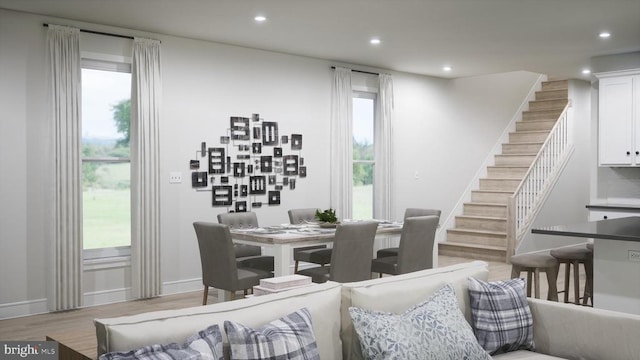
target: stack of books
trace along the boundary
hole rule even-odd
[[[271,278],[263,279],[260,280],[260,285],[253,287],[253,295],[258,296],[268,294],[276,293],[301,287],[307,286],[312,284],[311,277],[307,276],[294,274],[295,275],[290,275]]]

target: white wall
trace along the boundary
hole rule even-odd
[[[394,78],[396,112],[395,117],[396,121],[394,142],[396,154],[395,170],[398,175],[395,179],[396,215],[400,219],[406,207],[424,207],[442,209],[442,219],[447,218],[498,139],[537,80],[538,74],[521,71],[508,73],[448,80],[409,76],[400,74]]]
[[[286,209],[297,207],[328,207],[329,161],[328,157],[331,71],[329,61],[256,50],[163,35],[143,34],[129,30],[0,10],[0,158],[0,170],[4,176],[0,188],[0,318],[46,311],[48,251],[51,229],[49,176],[52,162],[49,152],[45,66],[45,22],[74,25],[95,30],[153,37],[162,41],[163,109],[161,124],[161,168],[162,276],[164,293],[200,289],[200,264],[192,222],[198,220],[215,220],[215,215],[227,209],[211,207],[211,193],[194,191],[190,185],[189,160],[194,159],[202,141],[215,145],[226,130],[230,116],[248,116],[257,112],[265,119],[279,122],[281,132],[303,134],[303,154],[308,170],[307,178],[298,180],[296,191],[284,191],[281,206],[257,209],[261,224],[287,223]],[[395,212],[399,218],[406,206],[439,207],[447,215],[522,100],[538,75],[522,72],[514,72],[452,81],[403,73],[393,73],[395,94]],[[86,271],[83,279],[87,305],[129,298],[130,272],[126,266],[114,269]],[[83,50],[104,51],[91,37],[83,37]],[[183,184],[168,184],[168,174],[175,171],[183,172]],[[122,46],[115,46],[110,52],[124,51]]]

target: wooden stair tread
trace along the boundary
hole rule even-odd
[[[544,143],[542,142],[508,142],[504,144],[513,145],[541,145]],[[507,154],[502,154],[505,155],[509,155]]]
[[[505,236],[508,234],[505,232],[490,230],[475,229],[455,228],[451,228],[453,229],[448,229],[449,232],[464,233],[477,234],[488,235]]]
[[[511,132],[511,134],[537,134],[550,133],[550,130],[518,130],[520,131]]]
[[[491,168],[509,169],[528,169],[529,167],[530,166],[512,165],[491,165],[486,167]]]
[[[459,247],[465,248],[484,249],[501,251],[505,251],[506,253],[506,247],[501,246],[489,245],[481,245],[468,243],[456,242],[452,242],[444,241],[437,244],[443,244],[443,245]]]
[[[476,192],[488,193],[509,194],[513,194],[513,191],[503,190],[496,190],[486,189],[480,190],[482,189],[471,190],[473,191]]]
[[[485,177],[480,179],[489,180],[506,180],[510,181],[517,180],[522,180],[518,178],[508,177]]]
[[[534,156],[538,154],[536,153],[521,153],[517,154],[498,154],[497,156],[511,157],[522,156]]]
[[[555,122],[558,120],[556,119],[530,119],[532,120],[527,120],[524,122],[528,123],[545,122]],[[518,121],[521,122],[523,121]]]
[[[458,218],[470,219],[487,220],[508,220],[504,217],[491,217],[487,216],[467,215],[459,215],[455,217]]]
[[[464,203],[464,205],[468,205],[485,206],[489,206],[502,207],[506,207],[506,204],[494,203],[490,203],[472,202],[466,202],[468,203]]]

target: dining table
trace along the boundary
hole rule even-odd
[[[332,243],[335,236],[336,227],[328,224],[310,223],[292,225],[288,224],[255,228],[237,228],[231,229],[231,235],[234,242],[239,243],[253,245],[267,248],[267,254],[274,255],[274,276],[279,276],[290,275],[292,272],[292,253],[294,248],[310,246],[315,245]],[[375,220],[378,222],[376,237],[398,235],[402,232],[402,223],[382,220]],[[343,221],[343,223],[353,222],[358,220]]]

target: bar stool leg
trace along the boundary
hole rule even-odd
[[[591,306],[593,306],[593,260],[587,260],[584,264],[586,277],[585,292],[584,291],[583,305],[587,305],[589,298],[591,301]]]
[[[535,285],[535,298],[539,299],[540,297],[540,279],[539,268],[536,267],[534,271]]]
[[[574,303],[577,305],[581,304],[580,303],[580,295],[579,274],[579,262],[577,261],[573,261],[574,275],[574,296],[575,298]]]
[[[532,272],[530,268],[528,269],[527,270],[527,296],[530,297],[531,297],[532,289]]]
[[[548,293],[547,300],[554,301],[558,301],[557,279],[559,268],[559,263],[557,266],[553,266],[545,268],[548,284]]]
[[[521,270],[519,266],[512,265],[512,269],[511,276],[512,279],[517,278],[520,276]]]
[[[571,265],[569,262],[565,262],[565,269],[564,296],[564,303],[568,303],[569,301],[569,285],[570,279]]]

